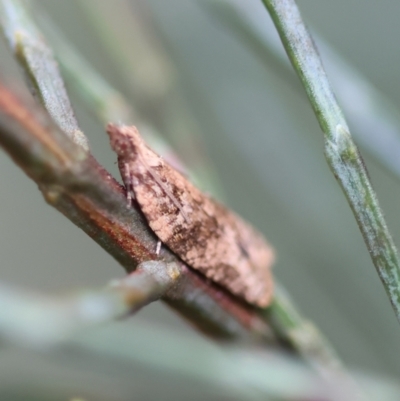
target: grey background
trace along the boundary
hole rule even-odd
[[[365,247],[349,208],[324,159],[321,132],[305,96],[301,96],[272,70],[267,68],[227,30],[212,19],[192,0],[152,0],[146,2],[153,11],[169,51],[176,57],[189,101],[197,110],[205,133],[204,140],[222,181],[229,205],[261,229],[277,250],[278,259],[273,272],[287,288],[298,306],[326,335],[348,366],[396,378],[400,372],[399,345],[400,329]],[[123,276],[123,271],[111,257],[61,215],[45,204],[37,188],[10,160],[4,153],[0,153],[0,234],[1,280],[48,292],[65,292],[75,288],[100,286],[112,278]],[[397,105],[400,99],[400,53],[398,49],[400,2],[385,0],[374,2],[362,0],[330,1],[298,0],[305,20]],[[107,58],[107,54],[86,24],[74,1],[42,0],[38,3],[47,10],[76,45],[121,91],[125,85]],[[397,244],[400,237],[399,210],[400,184],[388,174],[363,151],[373,183]],[[101,126],[87,114],[79,99],[72,93],[75,108],[95,155],[117,176],[113,155]],[[178,329],[207,342],[160,302],[147,308],[125,323],[132,327],[148,320]],[[1,43],[0,56],[2,68],[14,68],[6,49]],[[30,359],[19,351],[12,351],[9,359],[16,353],[21,360]],[[260,12],[265,12],[266,23],[270,23],[268,15],[260,5]],[[17,371],[24,365],[13,362]],[[7,364],[2,370],[11,374]]]

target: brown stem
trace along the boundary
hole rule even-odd
[[[148,227],[140,212],[134,208],[127,208],[124,190],[96,160],[80,146],[74,143],[55,126],[37,105],[33,104],[28,105],[5,87],[0,85],[0,144],[23,170],[37,183],[47,202],[61,212],[89,235],[124,267],[128,273],[133,271],[139,262],[158,259],[168,262],[176,262],[181,271],[176,280],[176,284],[164,294],[163,299],[199,329],[215,338],[246,339],[265,341],[273,338],[269,327],[255,309],[234,298],[193,271],[176,258],[168,249],[164,248],[158,257],[155,252],[157,239]]]

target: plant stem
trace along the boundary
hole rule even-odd
[[[343,364],[339,357],[329,342],[312,322],[303,317],[293,304],[290,298],[284,289],[280,286],[276,284],[274,299],[271,305],[265,312],[269,322],[276,333],[279,333],[280,337],[289,342],[290,344],[299,354],[319,375],[332,385],[332,390],[340,393],[335,395],[340,399],[357,400],[366,400],[365,396],[361,393],[360,389],[353,379],[350,373]],[[336,385],[340,383],[339,387]]]
[[[275,291],[274,300],[270,307],[266,310],[266,314],[270,323],[275,330],[298,351],[301,356],[325,376],[327,372],[342,372],[344,369],[343,365],[336,353],[328,341],[316,327],[313,323],[305,319],[294,306],[290,298],[286,292],[281,286],[277,285]]]
[[[287,53],[305,88],[310,101],[325,137],[325,153],[327,160],[351,207],[372,259],[398,319],[400,322],[400,263],[397,251],[379,206],[377,198],[372,188],[365,166],[356,146],[352,139],[345,119],[332,91],[317,51],[311,37],[306,29],[294,0],[263,0],[275,24]]]
[[[340,55],[337,51],[312,29],[313,36],[321,52],[337,97],[343,108],[350,124],[354,129],[352,134],[361,147],[365,149],[383,167],[400,180],[400,121],[396,105],[375,87],[371,83],[364,75]],[[297,93],[303,95],[303,88],[299,85],[290,63],[272,24],[266,24],[265,18],[259,11],[259,3],[245,3],[239,0],[198,0],[199,5],[203,6],[214,17],[242,41],[268,69],[272,69]]]
[[[45,41],[29,16],[26,9],[17,1],[0,0],[0,20],[3,31],[8,41],[9,46],[20,64],[27,78],[31,91],[41,102],[62,131],[86,150],[88,150],[88,144],[87,139],[80,129],[76,119],[57,64],[53,56],[52,51]]]
[[[32,292],[28,290],[23,290],[0,283],[0,302],[8,307],[0,309],[0,337],[8,339],[13,342],[19,342],[47,347],[67,338],[76,332],[86,328],[120,318],[137,311],[146,305],[158,299],[167,288],[175,283],[176,276],[180,269],[172,264],[164,267],[163,262],[150,261],[141,263],[135,272],[119,280],[114,281],[107,287],[100,289],[88,289],[82,290],[70,296],[46,296]],[[169,276],[164,272],[170,272]]]
[[[151,122],[142,120],[136,111],[124,96],[124,95],[111,85],[104,77],[100,75],[65,37],[49,19],[41,15],[40,20],[47,37],[51,38],[55,50],[55,54],[60,64],[61,68],[66,80],[70,85],[82,98],[85,104],[88,108],[98,119],[104,126],[111,122],[116,122],[123,123],[127,125],[135,124],[140,130],[141,134],[150,147],[166,159],[169,163],[189,177],[192,182],[198,185],[203,184],[207,187],[207,183],[202,183],[199,177],[192,171],[186,168],[180,158]]]
[[[141,213],[133,207],[126,208],[126,195],[121,187],[98,163],[95,159],[57,128],[36,104],[28,104],[0,85],[0,144],[20,167],[37,183],[47,202],[61,212],[85,232],[119,262],[128,272],[132,272],[139,263],[151,260],[160,260],[166,262],[176,262],[180,269],[180,273],[172,287],[164,294],[163,299],[200,330],[217,339],[244,339],[257,342],[274,341],[274,337],[268,325],[255,308],[245,305],[191,270],[173,255],[167,248],[163,247],[159,255],[156,254],[157,239],[148,227]]]
[[[235,299],[189,269],[164,247],[159,255],[155,254],[157,240],[139,211],[133,208],[127,209],[125,194],[121,187],[86,150],[86,138],[81,130],[71,129],[78,126],[68,99],[67,103],[62,101],[60,107],[54,107],[51,101],[42,103],[57,125],[58,130],[40,108],[17,97],[8,89],[0,85],[0,144],[20,167],[37,183],[48,203],[56,208],[94,239],[102,247],[124,266],[128,273],[132,272],[138,263],[150,260],[175,261],[182,270],[174,285],[162,298],[201,331],[217,339],[247,339],[251,341],[276,341],[269,326],[254,308]],[[15,55],[17,45],[23,48],[23,52],[32,56],[28,59],[17,57],[28,79],[28,83],[41,100],[51,92],[51,98],[57,98],[57,89],[62,91],[60,97],[67,96],[57,65],[39,30],[34,23],[27,10],[19,0],[0,0],[0,21],[9,45]],[[102,85],[103,94],[110,94],[110,87]],[[100,93],[92,88],[92,102]],[[73,122],[65,126],[59,123],[64,120]],[[52,79],[58,82],[54,87]]]

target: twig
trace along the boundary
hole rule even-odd
[[[397,108],[388,98],[374,87],[361,73],[352,66],[321,37],[312,30],[314,39],[318,46],[338,98],[354,131],[353,135],[357,142],[385,168],[399,179],[400,175],[400,120]],[[214,16],[225,25],[246,44],[263,63],[268,68],[273,68],[283,79],[285,83],[289,83],[298,93],[301,88],[297,81],[281,43],[272,24],[268,24],[262,14],[257,3],[246,3],[236,0],[199,0],[198,3],[206,8]]]
[[[119,184],[99,165],[95,159],[51,124],[41,110],[31,104],[27,106],[6,88],[0,86],[0,143],[22,169],[37,183],[48,203],[56,208],[94,239],[101,246],[125,267],[128,272],[133,271],[138,263],[150,260],[175,261],[181,272],[174,285],[165,295],[163,299],[204,332],[217,338],[244,338],[263,341],[272,340],[273,336],[268,326],[254,308],[244,304],[218,288],[190,270],[163,246],[160,255],[156,255],[157,239],[149,229],[140,212],[133,208],[127,208],[125,193]]]
[[[144,306],[158,299],[168,287],[174,284],[179,273],[179,268],[175,265],[163,266],[163,262],[143,262],[138,266],[137,270],[126,277],[117,281],[113,281],[108,287],[100,290],[82,290],[77,294],[66,297],[51,297],[37,294],[2,284],[0,284],[0,303],[8,306],[0,310],[0,336],[23,345],[30,344],[46,348],[66,339],[79,330],[115,319],[137,311]]]
[[[281,337],[286,339],[304,358],[321,373],[326,376],[333,372],[340,372],[344,371],[344,367],[333,349],[329,343],[313,324],[302,316],[294,306],[290,298],[281,286],[277,286],[273,302],[270,308],[266,312],[269,321],[276,331],[280,333]]]
[[[2,285],[0,287],[0,300],[7,303],[7,307],[0,311],[0,339],[8,345],[17,345],[53,361],[62,360],[64,366],[71,364],[75,371],[84,368],[92,373],[97,373],[107,366],[111,377],[118,377],[123,384],[130,374],[132,365],[167,371],[173,380],[194,380],[205,386],[218,389],[227,397],[240,394],[242,399],[257,400],[274,399],[297,400],[301,399],[335,401],[355,400],[347,396],[347,382],[338,379],[329,383],[323,380],[297,359],[291,358],[283,353],[252,351],[248,349],[222,348],[187,334],[183,334],[161,326],[142,322],[138,325],[105,325],[110,318],[118,317],[129,311],[132,305],[128,290],[120,293],[111,286],[102,290],[81,292],[67,297],[49,297]],[[393,388],[391,394],[397,394],[399,389]],[[137,294],[135,287],[131,293]]]
[[[325,154],[329,164],[335,176],[342,188],[352,209],[367,246],[369,252],[398,319],[400,322],[400,288],[399,284],[400,266],[397,250],[387,227],[374,192],[370,183],[366,169],[351,136],[346,122],[334,96],[314,44],[303,23],[298,8],[293,0],[263,0],[277,28],[289,57],[305,88],[308,96],[325,136]]]
[[[50,38],[56,50],[56,56],[59,61],[66,78],[70,85],[83,99],[85,104],[96,117],[105,125],[111,122],[125,123],[127,125],[134,124],[139,127],[142,135],[151,148],[164,157],[169,163],[189,177],[192,182],[199,184],[200,180],[193,172],[185,167],[180,158],[158,131],[151,122],[142,120],[127,99],[90,65],[86,59],[74,48],[57,28],[49,19],[44,17],[43,13],[41,10],[40,20],[45,31]]]
[[[80,144],[84,149],[88,150],[88,145],[87,140],[79,128],[77,121],[75,117],[56,62],[50,49],[22,6],[16,2],[5,0],[0,0],[0,20],[9,45],[18,61],[22,64],[23,70],[27,77],[33,94],[37,96],[44,105],[51,116],[65,134],[72,138],[74,142]]]
[[[44,352],[48,356],[61,357],[64,350],[71,353],[71,346],[79,351],[72,354],[84,355],[86,363],[91,363],[91,356],[107,356],[108,363],[113,360],[122,360],[132,363],[140,361],[142,365],[159,366],[184,378],[191,378],[210,386],[214,386],[230,394],[241,394],[244,399],[261,400],[267,396],[295,400],[302,399],[335,401],[355,400],[348,378],[336,376],[327,381],[314,373],[298,360],[289,357],[282,353],[262,352],[252,352],[248,349],[216,348],[210,343],[199,342],[196,338],[178,333],[169,332],[166,328],[147,328],[142,324],[125,334],[115,326],[109,326],[104,329],[97,327],[95,332],[88,329],[133,312],[157,298],[166,286],[173,285],[175,275],[180,273],[176,265],[162,266],[163,262],[143,262],[130,276],[111,283],[108,287],[98,290],[85,290],[71,296],[59,297],[50,297],[0,284],[0,302],[8,307],[0,309],[0,339],[35,351]],[[149,335],[163,331],[157,341],[149,341]],[[165,275],[165,271],[169,271],[169,275]]]
[[[337,378],[329,383],[316,376],[300,361],[275,352],[234,348],[228,347],[222,349],[205,342],[199,342],[194,338],[166,328],[162,328],[163,336],[158,340],[151,341],[152,337],[158,338],[158,334],[161,329],[144,324],[139,326],[132,336],[126,335],[115,327],[109,327],[97,332],[95,338],[88,333],[84,333],[76,339],[72,339],[71,343],[109,358],[127,361],[133,363],[138,362],[151,368],[158,367],[175,374],[182,380],[196,379],[206,386],[214,386],[221,387],[230,394],[240,394],[241,399],[256,399],[301,400],[348,401],[356,399],[345,395],[348,383]],[[398,390],[395,386],[391,394],[397,394]],[[188,360],[187,355],[192,355]],[[156,333],[153,337],[150,333]]]
[[[190,270],[164,248],[159,256],[156,255],[156,238],[149,229],[140,212],[134,209],[127,209],[125,196],[121,187],[83,148],[72,143],[65,135],[50,124],[42,112],[33,105],[26,105],[5,88],[0,86],[0,143],[31,178],[37,182],[47,201],[70,219],[87,233],[126,268],[128,272],[132,271],[138,263],[149,260],[176,261],[182,271],[174,287],[165,294],[164,300],[178,311],[202,331],[217,338],[245,338],[264,341],[271,340],[273,336],[268,326],[254,309],[233,298]],[[22,14],[26,23],[34,26],[26,11],[18,0],[0,0],[7,5],[10,16]],[[32,64],[42,66],[46,72],[46,55],[42,52],[35,52]],[[38,86],[39,90],[45,89],[51,82],[52,77],[42,73],[39,79],[44,81]],[[54,111],[71,113],[72,109]],[[29,48],[30,40],[23,43]]]

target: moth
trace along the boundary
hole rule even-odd
[[[107,130],[112,148],[118,156],[118,165],[127,193],[128,203],[135,199],[151,228],[160,240],[188,265],[233,294],[256,306],[265,307],[269,305],[273,290],[273,283],[271,269],[274,259],[274,252],[262,235],[240,217],[215,200],[202,192],[157,154],[147,146],[135,126],[122,126],[109,124]]]

